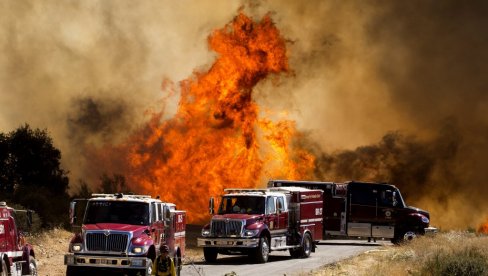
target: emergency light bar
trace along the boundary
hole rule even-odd
[[[256,193],[267,194],[265,193],[269,190],[265,189],[224,189],[224,192],[231,193]]]

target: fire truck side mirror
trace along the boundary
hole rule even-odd
[[[70,201],[69,217],[70,215],[70,223],[71,225],[76,224],[76,222],[77,218],[75,213],[76,201],[72,201],[71,203]]]
[[[214,199],[212,196],[209,201],[209,212],[210,214],[214,214]]]

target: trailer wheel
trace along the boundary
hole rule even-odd
[[[312,250],[313,244],[312,239],[309,233],[306,233],[304,236],[302,243],[301,252],[301,257],[306,258],[308,258],[310,255]]]
[[[215,248],[204,247],[204,255],[205,261],[211,263],[216,261],[218,253],[217,249]]]
[[[266,263],[268,260],[270,249],[269,250],[268,240],[265,236],[261,236],[259,241],[259,245],[255,252],[255,259],[257,263]]]
[[[7,276],[8,274],[7,266],[4,260],[5,259],[1,259],[1,268],[0,275],[3,276]]]

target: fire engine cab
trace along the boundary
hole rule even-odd
[[[174,261],[177,274],[179,276],[182,266],[181,260],[185,252],[185,229],[186,211],[176,210],[175,204],[163,202],[157,198],[144,195],[127,195],[119,193],[115,194],[94,194],[88,199],[77,199],[71,202],[70,209],[70,218],[75,234],[69,245],[69,254],[65,254],[64,261],[67,266],[67,275],[88,275],[92,272],[106,274],[110,270],[132,275],[151,275],[153,262],[160,253],[159,248],[161,244],[166,244],[170,249],[170,255]]]
[[[322,202],[323,192],[319,190],[313,190],[297,187],[285,187],[281,188],[257,189],[225,189],[225,193],[221,198],[220,204],[217,214],[213,216],[210,222],[203,227],[201,236],[197,241],[198,247],[203,247],[205,261],[210,262],[216,261],[218,254],[229,255],[247,255],[259,263],[267,262],[270,251],[283,250],[289,250],[292,257],[308,257],[310,253],[315,251],[315,241],[322,239]],[[214,214],[214,199],[212,197],[209,203],[210,213]]]
[[[30,244],[26,243],[18,221],[19,213],[27,214],[27,228],[30,224],[31,220],[31,211],[19,210],[15,210],[7,205],[5,202],[0,202],[0,273],[1,276],[37,275],[37,269],[34,250]]]

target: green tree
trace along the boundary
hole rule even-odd
[[[4,193],[1,194],[14,202],[36,211],[42,219],[44,226],[51,226],[62,223],[67,221],[66,210],[69,200],[67,190],[69,183],[67,172],[60,168],[61,152],[53,146],[53,143],[46,130],[32,129],[27,124],[7,134],[0,134],[0,188]]]

